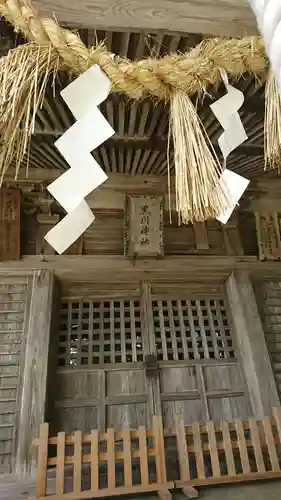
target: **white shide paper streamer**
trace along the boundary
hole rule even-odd
[[[227,91],[225,95],[210,106],[217,119],[220,123],[224,130],[218,140],[218,143],[225,161],[230,153],[234,150],[248,138],[238,112],[243,104],[244,96],[242,92],[229,84],[227,75],[225,71],[221,70],[221,75]],[[232,203],[227,207],[216,217],[221,223],[226,224],[235,208],[239,200],[249,184],[249,180],[227,169],[225,169],[220,179],[219,184],[227,190]]]
[[[113,129],[104,117],[97,107],[106,99],[110,91],[111,83],[107,76],[103,73],[98,65],[94,65],[75,80],[60,93],[62,97],[73,114],[77,121],[56,141],[55,145],[70,166],[69,170],[62,175],[49,186],[48,190],[64,209],[67,213],[64,219],[48,232],[45,239],[60,255],[80,237],[96,218],[85,201],[86,196],[107,180],[107,176],[90,153],[115,133]]]
[[[259,28],[264,39],[267,53],[274,73],[280,88],[281,86],[281,0],[248,0],[257,18]]]

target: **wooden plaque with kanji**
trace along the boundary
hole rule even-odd
[[[163,196],[125,196],[125,217],[124,240],[124,254],[128,257],[134,258],[155,257],[163,255]]]
[[[20,189],[7,189],[1,188],[0,191],[0,261],[19,260],[20,258]]]

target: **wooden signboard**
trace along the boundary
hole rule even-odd
[[[162,256],[164,252],[163,247],[163,196],[136,196],[125,196],[125,217],[124,240],[124,254],[128,257],[134,258],[153,257]]]
[[[259,256],[260,260],[277,260],[281,259],[281,249],[280,226],[280,215],[275,212],[270,213],[265,213],[267,214],[259,213],[255,213],[256,220],[256,224],[257,236],[259,251]]]
[[[19,260],[20,258],[20,189],[7,189],[1,188],[0,191],[0,261]]]

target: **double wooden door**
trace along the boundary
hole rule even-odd
[[[86,433],[93,428],[105,429],[112,426],[116,428],[150,425],[152,414],[161,414],[166,427],[172,426],[175,413],[182,413],[186,424],[211,419],[228,419],[248,416],[251,411],[242,369],[237,351],[224,289],[221,285],[206,286],[190,284],[158,284],[143,282],[129,285],[114,284],[103,285],[104,289],[93,285],[67,286],[61,299],[59,328],[54,338],[57,342],[56,388],[53,395],[54,407],[51,418],[57,429],[69,432],[79,429]],[[152,359],[154,366],[148,366]]]

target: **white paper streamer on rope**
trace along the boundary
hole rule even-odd
[[[95,219],[94,215],[84,199],[87,195],[99,186],[106,180],[107,176],[95,160],[91,154],[92,151],[115,133],[112,128],[97,107],[106,99],[110,91],[111,83],[107,76],[103,73],[98,65],[94,65],[79,77],[61,92],[62,97],[72,112],[77,121],[62,136],[55,145],[70,166],[70,169],[51,184],[47,189],[52,195],[68,213],[65,218],[49,231],[45,237],[46,240],[60,255],[79,238]]]
[[[228,156],[234,150],[248,138],[238,112],[243,104],[244,96],[242,92],[229,84],[227,75],[225,71],[221,70],[221,75],[228,94],[225,95],[210,106],[217,119],[225,130],[218,139],[218,143],[225,161]],[[219,183],[225,187],[228,191],[229,197],[232,203],[222,211],[216,218],[224,224],[228,221],[239,200],[249,184],[248,180],[241,176],[225,169],[220,179]]]
[[[264,39],[266,48],[274,74],[279,85],[281,88],[281,0],[248,0],[257,18],[259,28]]]
[[[244,102],[244,96],[242,92],[229,84],[227,75],[225,71],[221,70],[221,76],[226,88],[227,92],[223,97],[219,99],[210,106],[217,119],[225,130],[219,138],[218,143],[223,155],[224,159],[226,159],[230,153],[234,150],[248,138],[238,112]]]
[[[228,191],[231,197],[232,203],[225,209],[219,213],[216,219],[223,224],[226,224],[240,199],[249,184],[249,180],[227,169],[225,169],[220,179],[219,183],[229,190]]]

